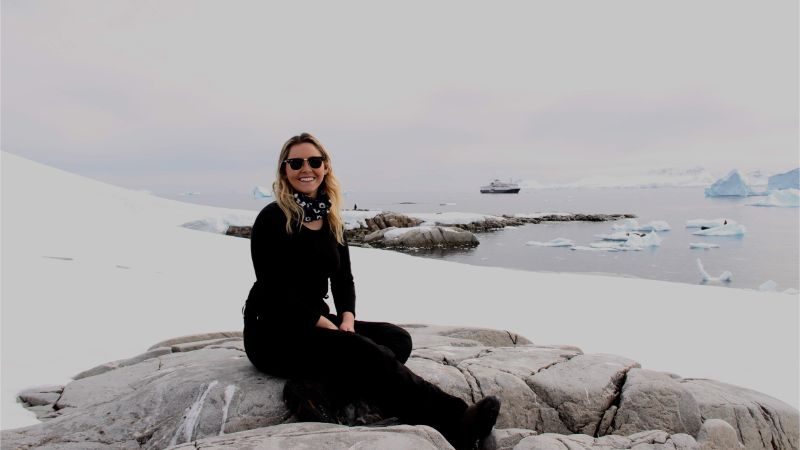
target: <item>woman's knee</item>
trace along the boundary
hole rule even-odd
[[[383,343],[395,353],[395,357],[400,363],[405,363],[408,359],[412,350],[412,337],[406,330],[396,325],[387,323],[386,326],[387,341]]]

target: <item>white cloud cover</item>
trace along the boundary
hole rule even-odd
[[[237,216],[253,213],[185,204],[111,186],[40,165],[4,152],[2,156],[2,425],[4,429],[33,423],[33,417],[13,402],[16,391],[29,386],[67,382],[70,376],[100,363],[133,356],[159,340],[181,335],[242,328],[240,309],[254,279],[247,240],[179,226],[196,218]],[[575,344],[588,353],[612,353],[634,358],[646,368],[674,372],[683,376],[712,378],[764,392],[798,407],[798,295],[613,277],[533,272],[457,264],[375,249],[351,248],[352,260],[358,295],[358,315],[360,319],[486,327],[516,331],[539,344]]]
[[[68,2],[7,0],[2,6],[3,149],[116,184],[162,192],[242,190],[270,182],[278,148],[288,136],[304,130],[315,132],[333,152],[337,168],[352,190],[435,188],[445,173],[457,188],[473,188],[491,179],[512,177],[549,183],[571,181],[629,166],[651,168],[704,166],[716,170],[753,167],[781,172],[797,166],[798,43],[796,2],[678,1],[658,5],[633,1],[606,3],[508,2],[501,5],[476,2],[405,2],[394,6],[363,1],[280,4],[250,1],[227,3],[199,0],[132,0]]]

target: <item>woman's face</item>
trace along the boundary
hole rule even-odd
[[[320,167],[315,169],[311,167],[309,161],[304,161],[302,167],[298,170],[294,170],[288,163],[284,163],[284,171],[289,183],[295,191],[303,193],[313,198],[316,197],[318,189],[327,173],[327,166],[325,161]],[[287,159],[296,158],[305,159],[313,157],[321,157],[322,153],[311,143],[300,143],[292,146],[289,150]]]

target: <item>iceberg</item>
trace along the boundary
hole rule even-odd
[[[777,283],[772,280],[768,280],[760,285],[758,288],[759,291],[766,292],[776,292],[777,290]]]
[[[800,168],[798,168],[787,172],[774,175],[769,177],[767,187],[769,190],[788,189],[800,189]]]
[[[711,228],[729,224],[735,224],[737,222],[729,219],[721,218],[717,218],[715,219],[695,219],[687,220],[686,224],[686,228]]]
[[[701,243],[690,243],[689,246],[690,249],[704,249],[719,248],[719,244]]]
[[[800,190],[796,189],[782,189],[771,191],[765,199],[749,204],[752,206],[779,207],[800,207]]]
[[[254,198],[257,199],[271,198],[272,196],[271,190],[261,186],[255,186],[253,189],[252,193]]]
[[[615,223],[611,226],[614,231],[669,231],[671,228],[666,221],[656,220],[643,225],[640,225],[636,219],[624,219],[623,221]]]
[[[724,196],[735,196],[744,197],[756,194],[748,185],[743,176],[735,168],[724,177],[718,180],[705,190],[705,196],[709,197]]]
[[[708,236],[734,236],[743,235],[746,233],[746,229],[743,225],[737,224],[733,224],[729,223],[729,224],[711,228],[706,229],[702,229],[698,231],[691,233],[695,235]]]
[[[611,241],[627,241],[630,236],[630,232],[621,231],[608,234],[598,234],[594,236],[600,239]]]
[[[703,280],[703,282],[730,282],[732,278],[732,273],[729,271],[725,271],[718,277],[712,277],[706,272],[700,259],[698,258],[696,261],[699,270]]]
[[[550,241],[545,242],[533,241],[529,241],[525,244],[531,246],[556,247],[570,247],[574,245],[573,241],[569,239],[565,238],[555,238]]]

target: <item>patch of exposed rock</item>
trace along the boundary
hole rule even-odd
[[[448,392],[472,403],[488,395],[498,395],[503,403],[495,432],[482,443],[484,449],[714,449],[718,448],[789,449],[798,447],[798,411],[787,404],[757,392],[709,380],[684,379],[677,376],[641,369],[636,362],[620,356],[584,353],[576,347],[535,345],[521,336],[502,330],[406,325],[415,343],[408,367]],[[51,386],[26,391],[19,396],[45,420],[42,424],[2,432],[3,448],[91,449],[96,448],[282,448],[286,447],[347,448],[357,444],[377,448],[452,448],[434,429],[424,426],[349,427],[327,424],[296,423],[281,399],[285,380],[260,373],[247,361],[239,332],[184,337],[158,343],[140,356],[101,365],[84,372],[66,386]]]
[[[470,247],[479,245],[479,241],[474,234],[502,229],[508,226],[517,226],[552,221],[610,221],[636,217],[631,214],[573,214],[569,213],[526,215],[488,217],[468,223],[449,223],[446,215],[432,223],[427,223],[422,227],[424,222],[420,219],[393,212],[384,212],[372,217],[363,219],[363,225],[345,231],[346,238],[353,245],[361,245],[385,248],[407,248],[426,249],[437,248]],[[231,226],[226,231],[227,235],[250,238],[252,228],[248,226]]]

